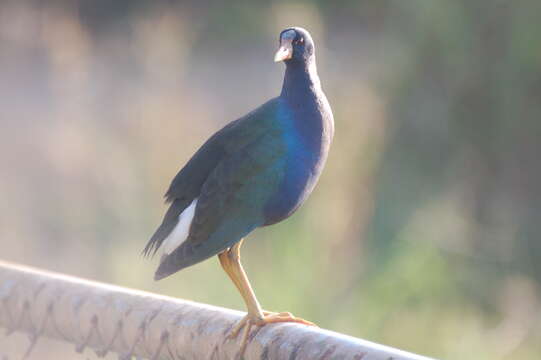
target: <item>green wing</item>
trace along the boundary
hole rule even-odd
[[[231,246],[257,227],[265,224],[264,209],[269,199],[276,191],[282,179],[283,158],[284,146],[278,134],[272,132],[268,132],[234,154],[223,159],[212,172],[203,186],[197,204],[188,239],[172,253],[164,258],[156,273],[156,278],[163,278],[183,268],[194,264],[219,253]]]
[[[172,202],[161,224],[148,242],[143,251],[144,255],[155,254],[158,249],[177,224],[179,216],[194,199],[199,197],[205,183],[223,160],[237,153],[263,134],[266,129],[265,125],[274,112],[276,99],[273,99],[247,115],[227,125],[207,140],[175,177],[165,195],[167,202]]]

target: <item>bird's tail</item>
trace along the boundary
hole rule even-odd
[[[151,238],[146,245],[141,254],[145,257],[154,256],[159,248],[167,237],[175,227],[178,222],[179,216],[189,203],[188,201],[184,200],[175,199],[172,203],[165,215],[162,223],[155,232]]]

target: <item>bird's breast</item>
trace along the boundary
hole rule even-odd
[[[315,186],[324,167],[332,136],[332,129],[324,114],[319,111],[312,111],[308,108],[306,113],[302,114],[296,113],[290,110],[283,113],[281,117],[285,124],[281,135],[285,150],[281,165],[282,178],[279,187],[268,203],[265,210],[266,225],[274,224],[292,215],[295,211],[307,198]]]

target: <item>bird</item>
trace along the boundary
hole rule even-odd
[[[316,66],[314,41],[308,31],[300,27],[289,27],[280,32],[279,45],[273,61],[285,63],[285,73],[280,94],[242,117],[228,124],[209,138],[195,153],[173,179],[165,195],[166,202],[170,204],[161,223],[142,251],[145,256],[154,255],[160,248],[163,252],[154,279],[159,280],[217,254],[221,265],[240,293],[247,307],[247,314],[230,331],[229,337],[233,339],[244,329],[240,347],[243,353],[251,329],[273,323],[286,322],[315,325],[311,322],[297,317],[287,312],[276,313],[264,311],[256,297],[240,261],[240,249],[244,238],[257,228],[275,224],[291,216],[305,201],[314,189],[326,162],[334,133],[334,120],[330,105],[322,89]]]

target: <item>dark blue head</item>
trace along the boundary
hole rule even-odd
[[[299,27],[292,27],[284,30],[280,33],[279,41],[280,46],[274,58],[275,62],[284,61],[286,65],[293,64],[309,64],[313,59],[315,50],[312,38],[308,31]]]

